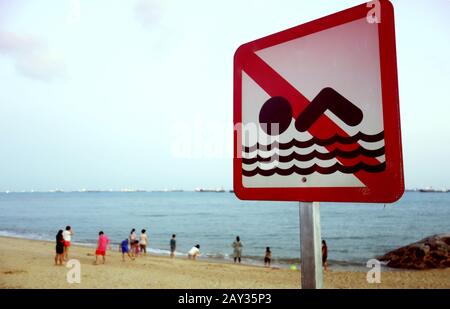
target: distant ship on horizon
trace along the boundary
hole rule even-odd
[[[447,189],[434,189],[431,187],[427,187],[425,188],[419,189],[419,192],[426,193],[446,193],[450,191]]]
[[[209,192],[222,193],[226,191],[222,188],[212,189],[197,188],[196,187],[195,192]]]

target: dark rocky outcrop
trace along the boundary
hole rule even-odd
[[[450,234],[440,234],[431,236],[419,241],[389,252],[381,257],[377,258],[381,261],[387,262],[387,266],[395,268],[414,269],[420,270],[425,269],[443,268],[450,267]]]

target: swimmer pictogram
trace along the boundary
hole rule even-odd
[[[351,174],[362,170],[372,173],[383,172],[386,166],[384,161],[377,164],[369,164],[364,162],[363,157],[375,158],[383,156],[385,152],[384,146],[369,150],[357,142],[362,141],[367,143],[382,141],[385,133],[381,131],[376,134],[370,135],[359,132],[353,136],[342,136],[338,135],[325,139],[314,137],[308,140],[301,141],[294,138],[288,142],[265,145],[256,144],[248,147],[244,146],[243,151],[247,154],[254,154],[243,158],[243,175],[249,177],[257,175],[270,176],[274,174],[287,175],[295,173],[301,175],[309,175],[315,172],[322,174],[331,174],[338,171],[342,173]],[[363,119],[363,111],[357,106],[331,87],[325,87],[317,95],[295,119],[295,129],[299,132],[305,132],[328,110],[334,114],[347,125],[353,127],[359,125]],[[292,103],[282,96],[270,97],[262,106],[259,115],[259,122],[262,130],[269,135],[281,135],[288,129],[293,120]],[[308,166],[293,164],[285,169],[278,166],[268,169],[254,163],[272,163],[276,161],[281,163],[298,162],[313,162]],[[344,165],[338,161],[331,165],[325,161],[342,158],[354,159],[358,157],[362,158],[351,165]],[[270,151],[275,148],[286,150],[291,149],[292,151],[284,155],[277,152],[272,153],[276,155],[267,156],[266,152]],[[319,151],[312,146],[335,146],[332,150],[325,152]],[[306,153],[298,153],[294,149],[311,149]],[[339,148],[339,144],[352,145],[354,147]],[[254,150],[258,150],[255,157]],[[274,126],[278,130],[273,130]]]

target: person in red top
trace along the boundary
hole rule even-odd
[[[99,231],[99,236],[97,248],[95,254],[96,254],[96,258],[95,265],[101,264],[100,263],[100,255],[102,258],[102,263],[105,264],[106,259],[105,261],[106,250],[109,244],[109,238],[105,235],[103,231]]]

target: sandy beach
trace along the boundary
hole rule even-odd
[[[163,256],[153,256],[141,257],[134,261],[127,260],[122,263],[121,256],[116,247],[112,247],[112,251],[107,251],[107,261],[105,265],[93,265],[94,255],[94,248],[79,246],[72,246],[70,258],[79,260],[81,264],[81,284],[69,284],[66,280],[66,274],[69,269],[63,266],[54,266],[54,243],[50,242],[0,237],[0,288],[181,288],[185,289],[202,288],[299,288],[300,276],[299,271],[284,269],[270,269],[261,267],[212,262],[202,260],[192,261],[182,258],[171,259]],[[450,288],[450,269],[425,271],[395,271],[381,272],[381,284],[367,284],[365,272],[339,271],[326,271],[324,277],[324,288]]]

